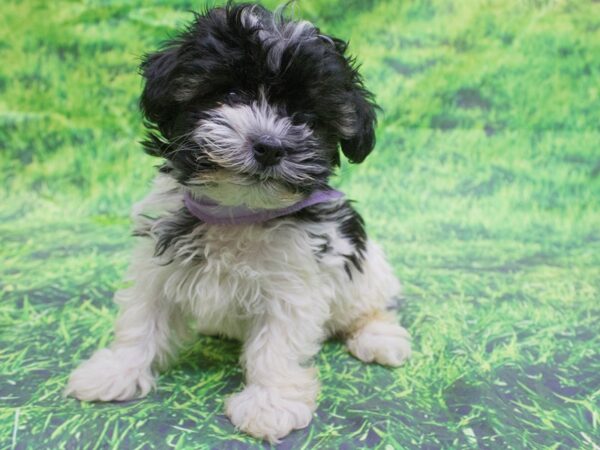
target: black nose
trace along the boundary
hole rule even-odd
[[[256,160],[261,164],[265,166],[273,166],[280,162],[285,154],[285,148],[279,143],[271,139],[264,139],[259,142],[255,143],[253,147],[253,152]]]

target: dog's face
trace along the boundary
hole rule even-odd
[[[316,189],[324,187],[331,172],[339,163],[339,148],[353,162],[361,162],[374,147],[375,106],[350,58],[344,56],[346,45],[340,40],[323,35],[311,23],[289,21],[256,5],[245,4],[213,9],[199,15],[183,34],[167,43],[163,50],[147,56],[141,67],[145,83],[140,105],[151,129],[146,147],[148,153],[166,158],[162,171],[171,173],[180,183],[225,204],[246,204],[252,207],[283,207]]]

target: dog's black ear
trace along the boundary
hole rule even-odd
[[[145,82],[142,94],[140,100],[140,107],[146,119],[150,122],[157,125],[163,134],[167,134],[176,110],[177,102],[173,85],[177,69],[177,47],[170,47],[161,51],[147,55],[140,66],[140,70]]]
[[[375,145],[375,129],[377,121],[376,113],[378,108],[374,100],[373,94],[365,88],[362,78],[358,71],[359,67],[353,58],[344,56],[347,48],[347,43],[335,38],[331,38],[338,53],[345,58],[350,80],[345,92],[346,102],[344,106],[348,119],[348,125],[344,127],[343,136],[340,140],[341,149],[345,156],[353,163],[360,163],[370,154]]]
[[[351,125],[352,133],[349,137],[341,139],[341,149],[345,156],[353,163],[360,163],[369,155],[375,146],[376,106],[372,99],[372,94],[363,88],[361,80],[357,80],[354,87],[351,91],[349,97],[349,103],[355,115],[353,124]]]

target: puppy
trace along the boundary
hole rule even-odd
[[[190,331],[242,340],[241,363],[245,371],[245,388],[225,401],[225,412],[237,428],[274,443],[293,430],[308,426],[316,407],[318,380],[310,362],[327,336],[343,336],[350,352],[361,361],[397,366],[410,356],[410,338],[390,310],[400,286],[381,250],[367,237],[362,219],[346,198],[327,183],[340,161],[340,150],[352,162],[361,163],[374,148],[375,105],[371,93],[366,90],[352,58],[345,55],[345,42],[323,34],[308,21],[293,21],[253,4],[230,5],[200,13],[184,32],[144,60],[141,69],[145,82],[140,104],[149,129],[145,151],[163,159],[151,193],[134,208],[132,216],[138,241],[127,276],[128,286],[114,295],[119,309],[112,346],[98,351],[71,374],[65,393],[85,401],[125,400],[147,395],[154,385],[157,371],[166,366]]]

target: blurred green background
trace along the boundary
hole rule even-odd
[[[600,448],[600,3],[586,0],[345,0],[299,0],[294,14],[317,23],[324,32],[350,40],[350,49],[363,64],[362,72],[382,107],[376,151],[362,166],[344,165],[334,183],[355,199],[371,233],[384,247],[405,287],[401,321],[414,336],[414,358],[400,370],[365,365],[352,358],[339,342],[328,342],[316,361],[323,385],[319,408],[311,427],[289,435],[280,448]],[[69,372],[81,360],[109,341],[115,309],[111,299],[125,269],[132,244],[128,214],[131,204],[147,192],[157,161],[143,154],[138,143],[143,134],[137,103],[142,83],[136,69],[142,55],[176,32],[205,3],[181,1],[80,1],[2,0],[0,24],[0,448],[245,448],[265,445],[236,432],[222,413],[224,396],[242,387],[238,343],[205,337],[184,352],[179,363],[160,378],[158,390],[144,400],[119,404],[83,404],[60,396]]]

